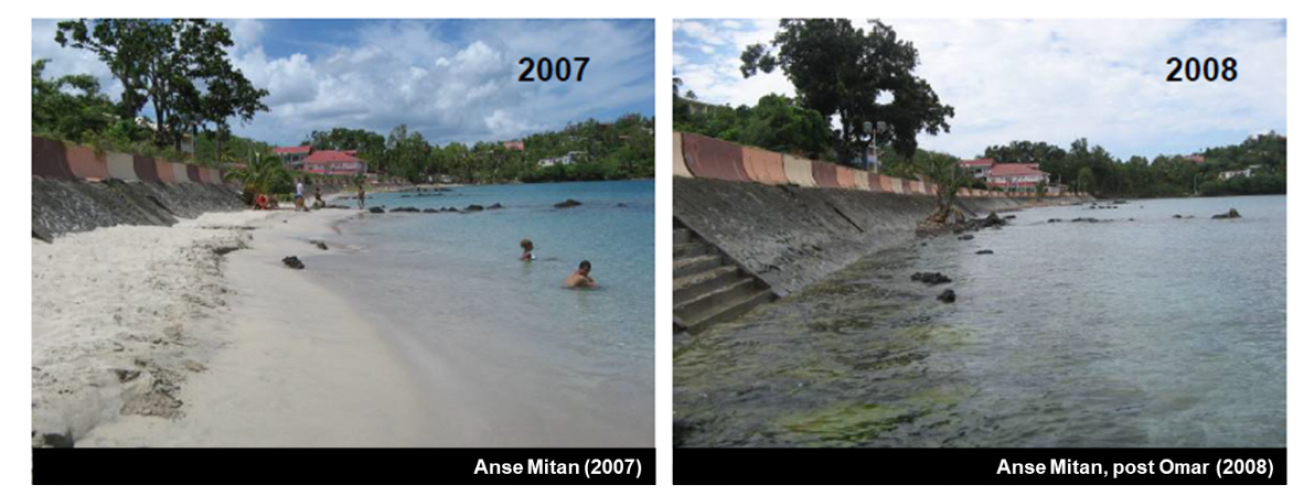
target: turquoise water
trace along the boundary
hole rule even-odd
[[[653,442],[654,268],[654,183],[648,181],[454,187],[438,194],[392,193],[368,195],[368,206],[435,208],[501,204],[504,208],[471,213],[385,213],[343,223],[339,240],[349,255],[308,262],[328,285],[348,294],[387,328],[388,335],[432,381],[469,391],[455,399],[482,403],[465,406],[479,417],[471,428],[484,429],[484,445],[651,446]],[[565,290],[563,282],[582,260],[591,261],[598,290]],[[521,238],[534,240],[536,262],[519,261]],[[571,198],[584,205],[560,210],[553,204]]]
[[[1005,228],[982,230],[967,242],[947,235],[869,256],[824,281],[703,334],[675,353],[675,444],[689,446],[1072,447],[1276,447],[1286,443],[1286,200],[1285,196],[1140,200],[1102,210],[1087,205],[1025,209]],[[939,270],[954,282],[932,288],[909,280],[911,273]],[[944,288],[956,291],[957,302],[947,305],[934,299]],[[1233,220],[1210,219],[1234,206],[1245,217]],[[1083,216],[1107,222],[1069,222]]]

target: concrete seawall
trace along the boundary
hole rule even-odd
[[[674,134],[674,219],[713,246],[749,273],[763,280],[777,296],[784,296],[817,281],[867,255],[914,240],[918,225],[935,209],[937,186],[926,182],[881,175],[820,161],[813,161],[692,134]],[[973,218],[1035,205],[1052,205],[1091,201],[1091,197],[1051,196],[1039,199],[1032,193],[1012,194],[965,188],[958,193],[956,206]]]
[[[239,198],[239,184],[232,182],[220,168],[168,161],[151,157],[93,149],[89,147],[32,136],[32,214],[33,236],[49,240],[54,236],[118,225],[148,225],[169,226],[176,223],[178,218],[192,218],[206,212],[238,210],[246,207]],[[342,191],[353,181],[348,177],[313,176],[312,181],[325,195]],[[314,187],[310,186],[306,189],[311,196]]]
[[[675,219],[715,246],[748,271],[766,282],[777,295],[784,296],[819,280],[861,258],[877,251],[910,242],[916,238],[916,228],[935,208],[936,197],[843,189],[776,186],[747,182],[675,177],[674,182],[673,208]],[[957,198],[957,206],[973,217],[1019,209],[1034,204],[1035,198]],[[1061,204],[1082,201],[1078,198],[1046,198],[1041,204]]]
[[[239,210],[245,207],[234,188],[222,185],[186,182],[178,183],[156,183],[111,181],[93,182],[32,177],[32,232],[39,237],[53,236],[119,225],[146,225],[169,226],[176,223],[178,217],[192,218],[206,212]]]

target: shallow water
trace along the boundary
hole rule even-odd
[[[1286,199],[1279,196],[1137,201],[1104,211],[1081,206],[1035,208],[1018,212],[1010,227],[979,232],[971,242],[946,236],[870,256],[825,281],[703,334],[675,352],[675,440],[677,445],[832,446],[1285,446]],[[915,271],[941,271],[955,281],[931,288],[908,280]],[[943,304],[934,297],[948,287],[959,295],[956,304]],[[1237,220],[1210,220],[1232,206],[1245,217]],[[1078,216],[1114,220],[1095,224],[1066,222]],[[975,255],[979,249],[992,249],[993,255]]]
[[[398,193],[368,195],[368,206],[435,208],[501,203],[504,208],[472,213],[386,213],[344,223],[338,240],[350,255],[306,262],[328,286],[351,296],[366,313],[383,324],[386,336],[408,356],[416,369],[442,393],[431,402],[455,402],[465,413],[462,427],[477,432],[475,444],[487,446],[651,446],[653,442],[654,190],[652,181],[457,187],[434,196]],[[562,283],[583,259],[590,260],[599,290],[566,290]],[[519,262],[523,237],[533,239],[537,261]],[[570,198],[584,205],[560,210],[552,205]]]

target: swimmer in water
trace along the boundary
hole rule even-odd
[[[567,288],[596,288],[597,284],[595,280],[590,277],[591,265],[589,261],[585,260],[580,263],[579,268],[568,277],[565,283]]]
[[[523,254],[521,255],[520,260],[525,261],[532,261],[536,259],[532,252],[534,248],[533,242],[530,239],[526,238],[521,240],[520,246],[523,250]]]

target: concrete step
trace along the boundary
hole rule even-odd
[[[673,277],[677,279],[681,277],[687,276],[717,267],[722,264],[722,258],[718,255],[704,255],[700,256],[674,260],[673,265]]]
[[[677,244],[673,245],[673,258],[678,259],[695,257],[714,253],[713,248],[706,244],[698,242],[689,242],[691,243]]]
[[[754,279],[747,278],[724,284],[718,288],[685,300],[675,300],[673,308],[674,313],[691,321],[700,315],[711,312],[716,308],[754,291],[757,287]]]
[[[673,302],[685,302],[711,291],[718,289],[726,285],[742,280],[744,277],[740,275],[737,266],[731,265],[725,265],[676,279],[673,283]]]
[[[673,244],[678,244],[689,243],[692,239],[692,234],[690,230],[686,228],[674,228]]]
[[[749,293],[745,293],[728,302],[717,307],[705,315],[694,316],[682,322],[689,333],[695,334],[699,333],[713,325],[733,319],[762,304],[772,301],[775,296],[767,289],[756,288]]]

